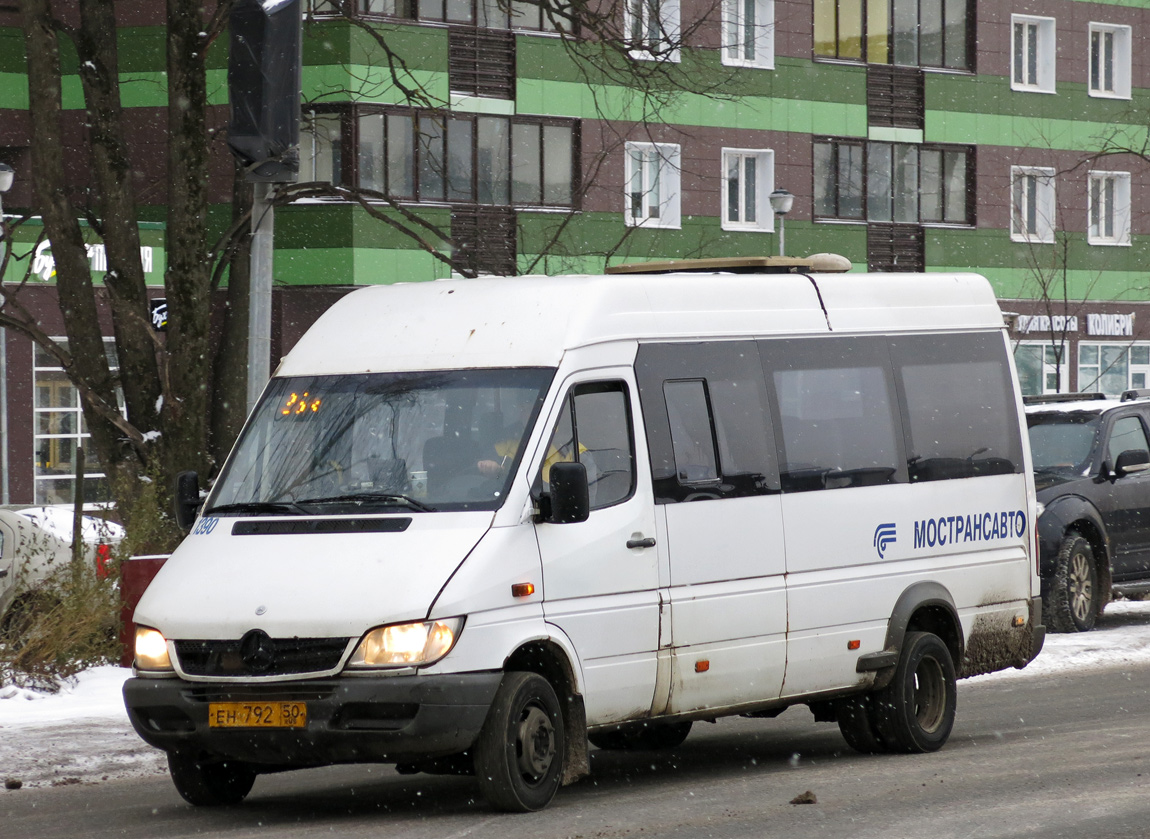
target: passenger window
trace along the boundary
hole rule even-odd
[[[1118,419],[1114,422],[1111,432],[1108,447],[1108,458],[1112,468],[1119,455],[1130,450],[1137,450],[1150,451],[1141,421],[1136,416],[1127,416]]]
[[[891,340],[891,354],[903,410],[909,478],[917,482],[1022,472],[1021,439],[1015,401],[1002,337],[997,334],[970,334],[964,335],[902,337]]]
[[[774,440],[761,361],[754,341],[718,341],[703,343],[654,343],[640,345],[635,367],[644,414],[656,504],[764,494],[779,491]],[[695,441],[704,443],[710,454],[702,460],[691,461],[686,448]],[[691,416],[693,432],[685,433],[687,416]]]
[[[760,344],[765,365],[770,372],[777,405],[780,434],[780,473],[783,491],[790,492],[888,484],[900,480],[900,449],[896,432],[893,395],[885,342],[866,339],[808,339],[788,341],[765,341]]]
[[[718,481],[719,477],[706,385],[703,380],[665,382],[663,387],[671,435],[677,480],[682,484]]]
[[[634,489],[634,455],[627,387],[620,382],[577,385],[567,396],[546,454],[540,475],[543,488],[547,489],[551,465],[557,462],[582,462],[587,470],[591,510],[596,510],[616,504],[631,496]]]

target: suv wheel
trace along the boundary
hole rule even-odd
[[[1053,632],[1074,632],[1089,631],[1094,627],[1098,613],[1097,598],[1097,575],[1093,553],[1090,544],[1078,533],[1070,532],[1063,539],[1056,562],[1055,575],[1049,579],[1043,602],[1048,605],[1047,613],[1044,618],[1047,625]]]

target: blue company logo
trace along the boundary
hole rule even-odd
[[[888,523],[879,524],[874,533],[874,545],[880,559],[884,558],[885,551],[888,545],[897,541],[896,534],[896,524],[892,522]]]

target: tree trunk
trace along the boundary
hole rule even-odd
[[[162,410],[167,473],[171,476],[186,468],[209,474],[212,465],[208,452],[209,387],[213,355],[210,344],[210,307],[211,279],[207,235],[209,148],[206,126],[207,93],[204,57],[208,44],[201,0],[168,0],[167,66],[168,70],[168,164],[169,182],[167,295],[169,323],[167,341],[169,386]]]

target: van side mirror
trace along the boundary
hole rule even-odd
[[[577,462],[561,462],[552,464],[549,473],[550,514],[547,520],[554,523],[576,523],[586,521],[590,512],[589,489],[586,466]]]
[[[194,523],[202,502],[200,498],[198,475],[195,471],[185,471],[177,474],[174,498],[174,511],[177,524],[182,530],[190,530]]]
[[[1119,477],[1134,473],[1142,472],[1150,469],[1150,451],[1139,449],[1131,449],[1122,452],[1116,459],[1114,470]]]

